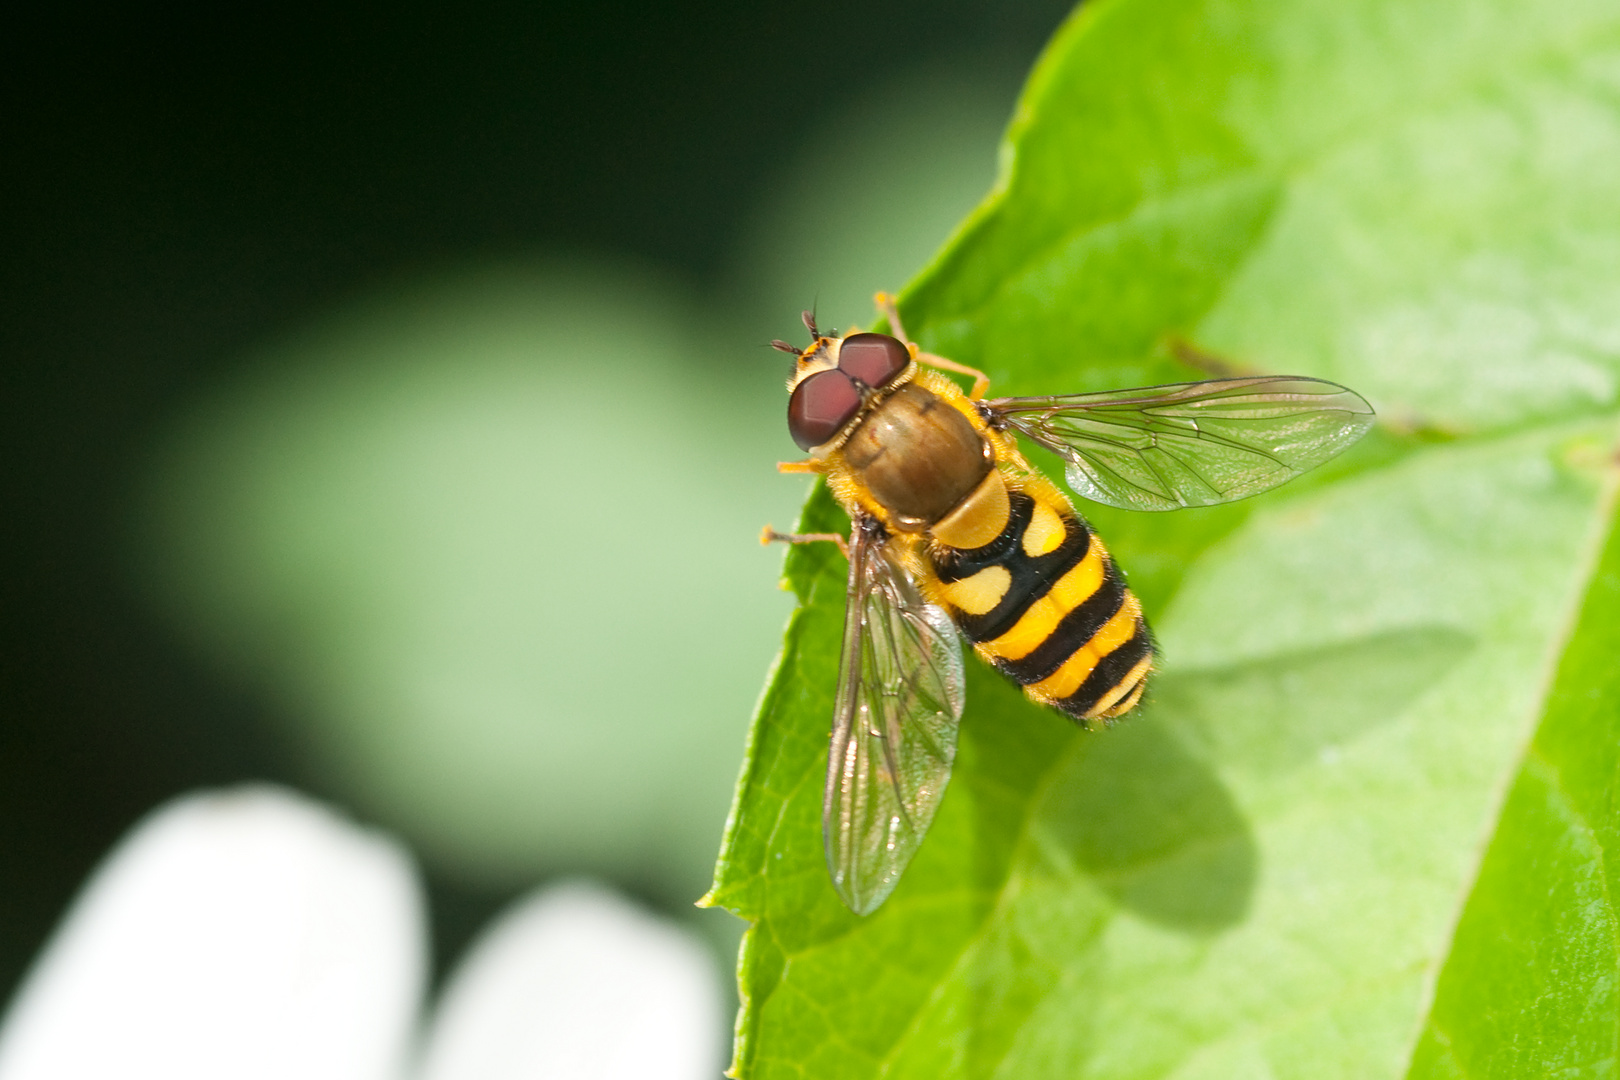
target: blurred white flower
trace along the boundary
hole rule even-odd
[[[576,884],[553,887],[520,903],[491,929],[456,970],[428,1030],[421,1080],[514,1080],[533,1077],[622,1077],[702,1080],[719,1076],[720,1001],[711,961],[699,944],[599,887]]]
[[[409,856],[391,839],[360,829],[310,800],[278,789],[258,787],[185,798],[158,810],[134,830],[97,870],[21,988],[0,1031],[0,1080],[193,1080],[397,1080],[412,1071],[425,1080],[556,1076],[685,1080],[719,1075],[720,998],[714,964],[684,932],[595,886],[569,885],[540,892],[497,921],[451,979],[444,1004],[421,1040],[419,1070],[409,1062],[426,974],[427,940],[420,886]]]

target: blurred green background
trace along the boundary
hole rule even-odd
[[[342,1],[259,10],[181,4],[67,5],[12,15],[0,84],[0,375],[5,381],[5,642],[0,720],[0,993],[6,996],[90,866],[135,818],[174,792],[257,777],[296,785],[406,837],[429,874],[440,967],[497,905],[526,886],[562,873],[593,872],[727,940],[726,915],[690,910],[707,883],[751,711],[789,606],[776,584],[782,554],[756,545],[760,525],[790,523],[807,485],[772,469],[793,451],[782,424],[787,360],[764,345],[773,335],[799,341],[798,309],[816,304],[825,326],[870,321],[869,293],[902,285],[990,186],[999,132],[1030,63],[1068,5],[957,0],[928,3],[378,6]]]

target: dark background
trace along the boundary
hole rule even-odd
[[[228,686],[188,655],[138,597],[125,554],[132,465],[170,415],[258,340],[376,279],[452,258],[533,251],[595,252],[652,262],[703,287],[714,280],[758,187],[784,161],[816,161],[802,133],[904,67],[1031,61],[1068,9],[1063,1],[911,0],[879,6],[849,1],[811,6],[754,2],[426,5],[338,3],[273,8],[141,3],[106,9],[72,4],[6,16],[0,75],[0,435],[5,475],[3,529],[5,638],[0,676],[0,1001],[5,999],[88,870],[133,820],[175,792],[249,778],[277,779],[320,794],[263,704]],[[502,898],[432,882],[439,965]],[[825,167],[860,168],[833,155]]]

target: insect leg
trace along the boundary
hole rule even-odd
[[[989,378],[983,371],[932,354],[919,352],[916,357],[918,362],[940,369],[970,376],[975,380],[968,394],[970,400],[981,400],[991,384]]]
[[[874,296],[874,303],[881,314],[885,316],[894,335],[904,343],[910,344],[910,340],[906,334],[897,309],[895,296],[884,291],[879,291]]]
[[[817,542],[835,542],[847,559],[849,555],[848,542],[843,535],[832,533],[814,533],[802,534],[782,533],[767,525],[761,532],[761,545],[767,545],[773,541],[794,544],[801,544]]]
[[[972,377],[974,382],[968,396],[972,400],[982,399],[990,384],[989,378],[984,372],[932,354],[917,351],[915,344],[906,336],[893,295],[886,292],[878,292],[874,297],[874,302],[887,319],[894,335],[911,348],[917,361],[936,368]]]

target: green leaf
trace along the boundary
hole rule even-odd
[[[890,902],[869,918],[851,916],[832,893],[821,854],[820,806],[846,565],[829,544],[793,550],[786,576],[801,601],[755,724],[711,899],[752,921],[739,966],[743,998],[734,1071],[742,1077],[1323,1077],[1613,1075],[1620,971],[1607,851],[1616,834],[1620,540],[1614,540],[1620,297],[1620,9],[1610,2],[1100,0],[1070,19],[1035,70],[1014,120],[999,187],[904,296],[907,328],[927,349],[987,369],[999,394],[1074,392],[1197,378],[1177,360],[1179,342],[1260,371],[1328,377],[1357,389],[1380,409],[1383,427],[1349,454],[1287,488],[1232,506],[1158,516],[1082,507],[1130,573],[1164,648],[1152,699],[1125,724],[1087,735],[972,662],[959,759],[934,827]],[[805,510],[805,529],[841,528],[843,515],[820,488]]]
[[[1612,900],[1620,891],[1620,739],[1616,739],[1620,694],[1620,529],[1611,534],[1533,740],[1524,756],[1455,936],[1409,1075],[1415,1077],[1613,1076],[1620,1039],[1620,914]]]

